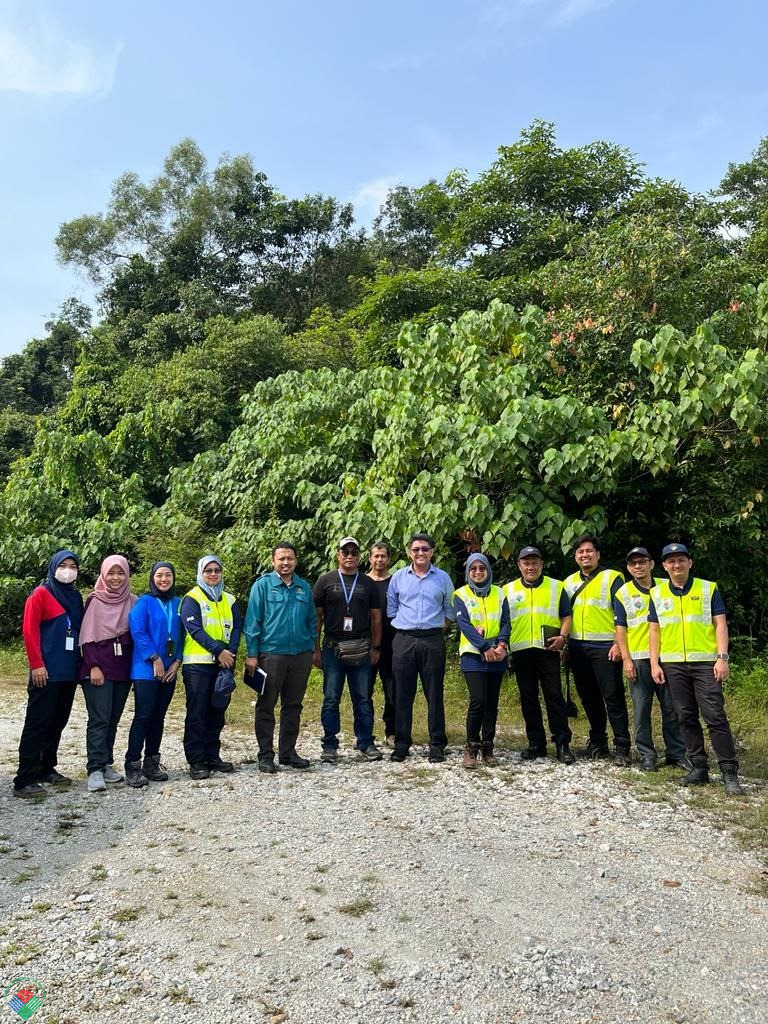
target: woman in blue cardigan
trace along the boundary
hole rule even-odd
[[[148,780],[165,782],[169,777],[160,762],[160,749],[166,713],[174,693],[177,673],[181,663],[183,640],[179,610],[180,600],[175,593],[175,570],[169,562],[157,562],[152,567],[149,578],[149,592],[141,596],[129,615],[129,625],[134,644],[131,676],[134,687],[135,711],[130,729],[125,764],[125,780],[128,785],[137,788],[147,785]]]

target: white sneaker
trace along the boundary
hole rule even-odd
[[[114,784],[124,782],[124,776],[115,770],[111,765],[107,765],[103,772],[104,781],[108,784]]]
[[[106,786],[103,771],[94,771],[89,774],[87,784],[87,791],[92,792],[102,791],[106,790]]]

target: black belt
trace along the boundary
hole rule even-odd
[[[396,629],[396,632],[411,637],[418,638],[432,636],[442,635],[444,631],[439,626],[438,628],[424,629]]]

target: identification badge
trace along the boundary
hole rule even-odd
[[[117,657],[122,656],[122,646],[120,642],[116,640],[113,644],[114,654]]]
[[[343,621],[343,632],[353,632],[353,620],[352,616],[344,616]]]
[[[175,646],[174,642],[170,637],[166,642],[166,657],[172,657],[174,654]]]
[[[65,639],[65,651],[74,651],[75,647],[74,636],[67,636]]]

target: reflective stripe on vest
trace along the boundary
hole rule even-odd
[[[644,660],[650,658],[649,643],[649,637],[648,612],[650,600],[650,592],[644,593],[637,588],[633,580],[621,586],[615,595],[625,609],[627,623],[627,645],[630,656],[633,660]],[[664,580],[654,578],[652,586],[660,586]]]
[[[592,577],[576,598],[573,608],[573,622],[571,638],[575,640],[594,641],[613,641],[615,637],[615,630],[611,594],[611,590],[614,580],[623,578],[618,571],[605,569]],[[572,597],[584,581],[580,572],[576,572],[563,581],[568,597]]]
[[[717,653],[716,632],[711,610],[712,596],[716,587],[716,583],[694,578],[690,591],[681,597],[671,591],[668,581],[654,587],[651,594],[657,614],[660,631],[660,662],[715,662]]]
[[[544,649],[545,645],[542,638],[542,626],[546,625],[559,628],[561,623],[559,612],[560,600],[563,590],[563,582],[544,576],[536,587],[526,587],[520,578],[506,585],[504,591],[507,598],[510,612],[511,631],[509,647],[510,651],[514,651],[532,648]]]
[[[467,584],[454,592],[465,603],[471,624],[477,629],[481,630],[485,639],[490,639],[499,635],[500,629],[503,599],[502,588],[493,584],[486,598],[478,597]],[[460,655],[468,653],[481,654],[461,632],[459,650]]]
[[[233,626],[233,606],[236,598],[230,593],[223,592],[218,603],[214,602],[204,593],[200,587],[196,586],[186,596],[193,598],[200,605],[202,629],[214,640],[221,640],[228,644]],[[197,643],[190,634],[186,632],[183,648],[183,664],[215,664],[217,657]]]

